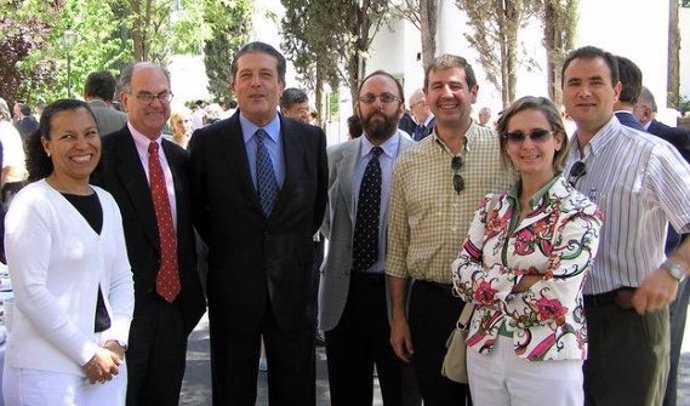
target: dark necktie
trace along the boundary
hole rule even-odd
[[[267,134],[263,129],[258,129],[254,135],[256,142],[256,160],[257,192],[264,216],[269,217],[276,202],[279,190],[272,162],[267,150],[263,142],[264,138]]]
[[[382,174],[379,157],[383,151],[381,147],[375,147],[371,150],[372,156],[365,169],[360,186],[353,240],[353,270],[362,272],[371,267],[378,260],[379,226],[382,180]]]
[[[414,137],[413,137],[415,141],[419,141],[422,139],[423,139],[425,128],[426,130],[426,126],[422,124],[419,124],[415,129],[414,133]]]
[[[149,170],[150,186],[159,235],[161,261],[156,280],[156,292],[168,302],[172,303],[181,291],[181,286],[178,268],[176,240],[170,203],[162,167],[159,160],[159,145],[155,142],[151,142],[148,149],[149,155]]]

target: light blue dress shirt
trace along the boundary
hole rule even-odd
[[[379,273],[383,274],[385,269],[386,249],[386,238],[388,210],[392,180],[392,174],[394,163],[399,151],[400,137],[400,129],[393,136],[380,145],[384,152],[379,157],[379,162],[382,173],[381,206],[379,220],[378,257],[377,261],[365,272],[369,273]],[[375,146],[364,136],[362,136],[359,155],[353,176],[353,199],[354,207],[353,211],[355,220],[356,218],[358,200],[361,183],[366,167],[373,155],[371,149]]]
[[[258,127],[247,118],[240,112],[239,118],[241,127],[250,170],[253,184],[257,189],[256,162],[256,154],[257,146],[254,134],[259,128],[263,128],[269,136],[264,138],[264,144],[270,156],[278,185],[282,187],[285,177],[285,163],[283,150],[280,120],[278,112],[272,121],[263,127]]]

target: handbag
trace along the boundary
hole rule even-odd
[[[447,350],[443,361],[441,373],[447,378],[455,382],[467,384],[468,382],[466,355],[467,346],[465,342],[468,336],[469,331],[468,326],[474,310],[474,305],[468,302],[463,308],[455,328],[451,333],[446,343]]]

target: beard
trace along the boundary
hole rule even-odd
[[[389,116],[382,112],[375,112],[366,117],[363,117],[363,127],[366,134],[373,139],[382,140],[386,139],[394,134],[398,124],[397,113]],[[360,110],[360,118],[362,116]]]

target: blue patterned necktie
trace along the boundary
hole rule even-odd
[[[379,226],[382,182],[382,174],[379,158],[383,150],[378,146],[371,149],[372,156],[365,169],[360,186],[353,240],[353,270],[363,272],[370,268],[378,259],[379,231]]]
[[[272,162],[264,143],[264,137],[268,134],[262,129],[258,129],[254,135],[256,142],[256,162],[257,192],[264,216],[269,217],[276,202],[279,190]]]

